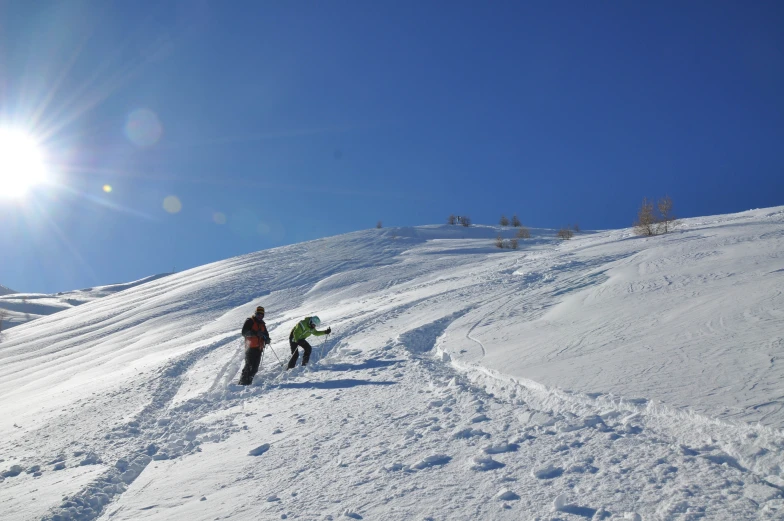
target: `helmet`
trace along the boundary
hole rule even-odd
[[[321,322],[318,316],[314,316],[310,318],[310,324],[312,328],[318,328]]]

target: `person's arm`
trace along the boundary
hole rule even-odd
[[[326,329],[328,330],[322,331],[318,331],[314,329],[310,331],[316,336],[321,336],[326,335],[331,333],[331,328]]]
[[[248,318],[245,322],[242,329],[242,336],[246,338],[248,338],[256,335],[256,334],[252,329],[252,319]]]
[[[271,340],[265,323],[262,323],[263,327],[260,331],[260,336],[264,341],[265,344],[271,344]]]

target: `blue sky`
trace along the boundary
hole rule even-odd
[[[442,223],[451,212],[470,215],[475,223],[496,223],[501,213],[517,213],[528,226],[553,227],[576,222],[588,229],[629,227],[643,196],[672,195],[678,216],[707,215],[784,204],[784,5],[780,2],[366,2],[362,1],[222,2],[69,2],[5,2],[0,5],[0,126],[19,128],[41,140],[49,170],[49,183],[33,188],[24,198],[0,198],[0,283],[19,291],[52,292],[136,279],[151,274],[183,269],[253,251],[374,226],[379,219],[387,226]]]

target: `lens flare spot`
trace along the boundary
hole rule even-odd
[[[182,204],[178,197],[174,196],[167,196],[163,202],[163,207],[166,212],[173,214],[179,213],[182,209]]]
[[[112,186],[107,184],[105,184],[102,188],[104,192],[108,193],[112,192]]]
[[[227,220],[227,219],[226,215],[220,212],[215,212],[213,215],[213,221],[217,224],[222,225],[226,224]]]
[[[266,235],[270,233],[271,229],[269,225],[263,222],[262,222],[257,225],[257,232],[262,235]]]
[[[158,142],[162,135],[163,131],[162,125],[156,113],[148,109],[139,109],[130,113],[127,118],[125,126],[125,133],[127,138],[134,144],[140,147],[148,147],[153,145]]]

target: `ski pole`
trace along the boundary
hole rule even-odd
[[[321,346],[322,351],[321,351],[323,355],[325,345],[327,345],[329,341],[329,338],[330,334],[326,334],[324,339],[323,339],[320,348]]]
[[[270,343],[269,346],[276,358],[280,363],[282,368],[283,364],[283,363],[278,356],[272,347],[272,346]]]

